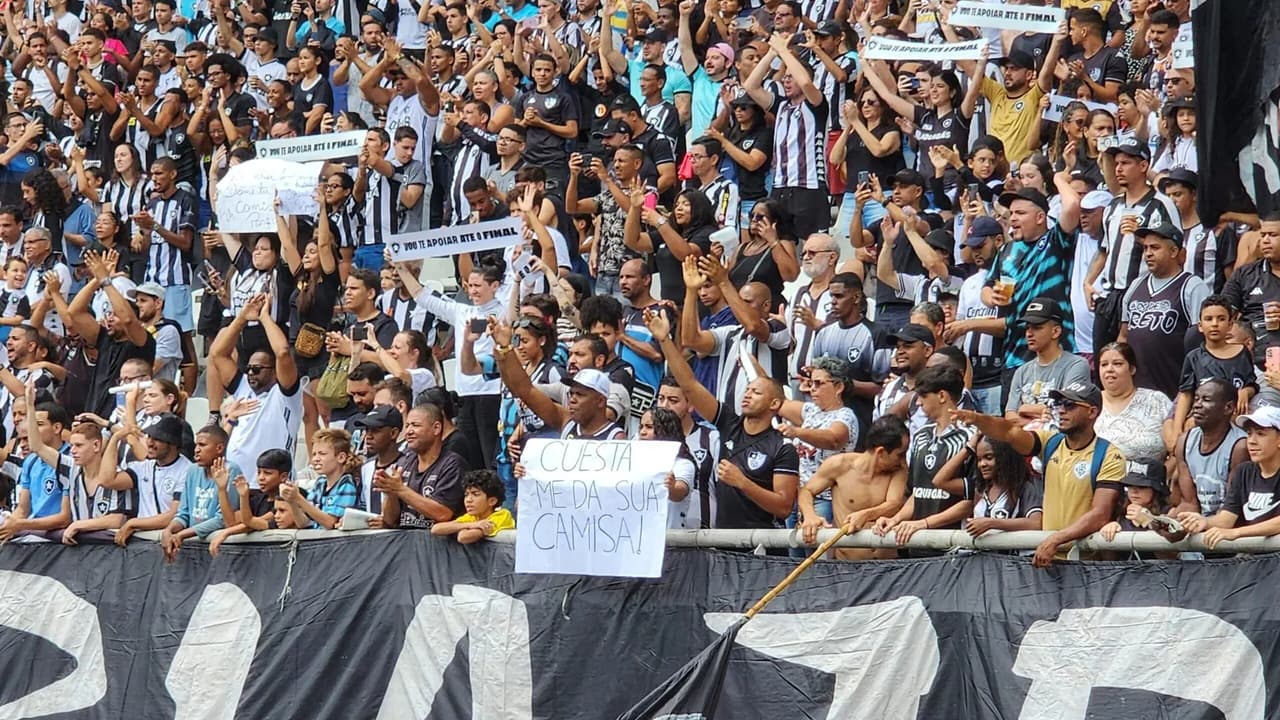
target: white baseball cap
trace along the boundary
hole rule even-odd
[[[599,370],[591,368],[579,369],[573,376],[565,380],[566,385],[579,387],[599,394],[607,399],[610,394],[611,383],[607,375]]]
[[[1280,430],[1280,408],[1272,406],[1259,406],[1253,412],[1236,418],[1235,424],[1242,429],[1248,430],[1250,424],[1262,427]]]

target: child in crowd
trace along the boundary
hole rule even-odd
[[[1119,532],[1154,531],[1171,542],[1179,542],[1188,533],[1180,527],[1172,527],[1165,521],[1155,518],[1166,514],[1170,511],[1168,487],[1166,481],[1166,471],[1162,460],[1158,459],[1128,460],[1124,480],[1127,504],[1124,516],[1103,526],[1098,533],[1106,540],[1111,542]],[[1178,559],[1178,552],[1160,553],[1139,552],[1136,556],[1140,559]]]
[[[300,528],[336,529],[347,507],[363,509],[357,481],[360,458],[351,451],[351,435],[345,430],[326,428],[317,432],[312,438],[311,465],[319,477],[309,493],[305,493],[290,482],[281,487],[280,497],[292,504],[295,523]]]
[[[976,538],[991,530],[1041,530],[1043,485],[1033,477],[1026,461],[1007,443],[993,440],[977,434],[967,444],[967,451],[953,457],[938,471],[932,482],[934,486],[950,493],[974,498],[973,515],[964,523],[964,529]]]
[[[463,477],[465,514],[452,521],[434,523],[431,528],[431,534],[438,536],[456,535],[461,544],[472,544],[486,537],[493,537],[498,531],[515,529],[515,521],[510,511],[501,507],[506,498],[503,484],[495,472],[487,470],[468,471]]]
[[[1179,433],[1188,429],[1188,419],[1194,391],[1203,382],[1211,378],[1228,379],[1238,390],[1237,414],[1246,414],[1251,400],[1258,388],[1252,355],[1245,345],[1231,342],[1234,310],[1229,300],[1224,295],[1211,295],[1202,302],[1200,309],[1199,329],[1204,337],[1203,344],[1188,353],[1183,362],[1173,425]]]
[[[228,436],[219,425],[208,425],[195,435],[195,463],[187,472],[177,514],[162,533],[160,545],[167,560],[172,561],[186,539],[193,537],[205,538],[217,530],[236,524],[239,495],[229,495],[227,489],[231,478],[240,476],[240,469],[224,458]]]
[[[281,449],[270,449],[260,454],[257,463],[257,488],[252,488],[242,473],[234,479],[236,493],[238,497],[237,524],[215,532],[209,537],[210,543],[209,550],[211,555],[216,556],[222,544],[229,536],[270,529],[276,527],[275,507],[282,486],[290,480],[292,469],[292,459],[288,452]],[[228,487],[219,486],[219,505],[230,504]]]
[[[20,256],[12,256],[4,264],[4,290],[0,292],[0,342],[6,341],[13,327],[27,322],[31,315],[31,303],[25,289],[28,265],[25,259]]]

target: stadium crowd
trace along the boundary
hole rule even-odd
[[[1195,75],[1174,49],[1190,20],[1190,0],[1060,0],[1067,17],[1052,34],[952,25],[955,0],[574,0],[130,0],[17,0],[3,9],[4,146],[0,154],[0,313],[4,504],[0,539],[126,542],[135,530],[161,530],[166,554],[199,536],[216,552],[227,536],[269,528],[414,527],[471,542],[513,525],[522,445],[533,436],[683,441],[668,483],[671,528],[752,528],[844,526],[907,539],[921,528],[1051,531],[1034,558],[1042,566],[1094,531],[1202,532],[1207,544],[1280,530],[1280,218],[1227,214],[1211,226],[1198,216]],[[256,159],[255,143],[354,130],[367,132],[359,156],[327,162],[316,188],[316,216],[279,216],[277,233],[234,234],[218,231],[218,184],[231,167]],[[448,265],[390,261],[392,235],[519,217],[525,241],[501,250],[459,255]],[[864,45],[875,37],[935,47],[985,39],[981,57],[938,61],[867,59]],[[186,404],[207,397],[210,421],[192,428]],[[310,466],[293,463],[301,442]]]

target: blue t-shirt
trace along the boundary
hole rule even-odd
[[[692,88],[689,77],[681,67],[665,64],[666,79],[662,95],[664,101],[674,103],[674,96],[678,93],[692,93]],[[632,95],[642,106],[645,101],[643,94],[640,88],[640,80],[642,71],[649,63],[643,61],[638,45],[634,54],[628,57],[629,88]],[[664,64],[661,60],[657,64]]]
[[[198,537],[203,537],[223,527],[218,498],[218,487],[207,474],[205,469],[197,465],[192,465],[187,472],[176,518],[184,527],[196,529]],[[233,483],[235,478],[242,473],[238,466],[231,462],[228,467],[229,482]],[[232,508],[238,508],[239,496],[232,485],[228,493]]]
[[[690,140],[701,137],[714,119],[723,81],[717,81],[710,78],[701,64],[691,76],[692,82],[691,119],[688,136]]]
[[[31,512],[29,517],[33,519],[57,515],[62,510],[62,500],[69,494],[69,488],[60,481],[54,468],[46,463],[34,453],[24,459],[19,478],[19,487],[30,492],[31,504]]]
[[[508,8],[510,18],[518,23],[521,21],[532,18],[537,16],[538,10],[536,3],[526,2],[519,10]],[[504,16],[496,12],[492,12],[488,20],[484,21],[485,26],[491,33],[500,21],[504,19]]]

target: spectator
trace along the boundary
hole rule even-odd
[[[405,439],[408,451],[397,466],[374,475],[375,489],[382,493],[382,519],[385,526],[393,528],[431,528],[434,523],[451,521],[465,511],[463,480],[465,461],[458,455],[443,448],[443,415],[439,407],[431,404],[420,404],[411,409],[405,423]]]
[[[922,407],[917,405],[914,413],[909,410],[910,396],[914,391],[920,373],[925,369],[929,358],[935,350],[937,341],[932,331],[920,324],[910,323],[887,335],[887,339],[894,344],[895,350],[889,365],[889,377],[876,399],[873,417],[877,419],[891,414],[905,419],[913,436],[926,424],[927,418]]]
[[[674,378],[668,375],[663,378],[660,385],[656,402],[656,407],[672,412],[680,423],[683,441],[690,452],[695,464],[694,483],[689,487],[699,496],[695,499],[688,499],[687,507],[682,506],[683,517],[682,526],[688,529],[707,529],[711,527],[715,512],[715,500],[714,479],[720,451],[719,431],[704,419],[695,419],[692,407],[684,390]]]
[[[293,512],[289,502],[280,497],[281,487],[290,482],[292,471],[292,456],[282,449],[270,449],[263,452],[255,461],[256,472],[252,487],[250,482],[242,475],[234,479],[235,489],[238,499],[237,524],[215,532],[210,537],[209,551],[211,555],[216,556],[222,543],[234,535],[277,527],[293,526]]]
[[[1205,340],[1201,345],[1187,353],[1183,360],[1173,428],[1179,432],[1186,428],[1194,390],[1208,380],[1216,378],[1228,380],[1238,392],[1237,414],[1245,415],[1258,388],[1252,357],[1245,347],[1229,342],[1233,311],[1229,301],[1223,295],[1212,295],[1204,299],[1199,306],[1199,329]]]
[[[1244,537],[1267,537],[1280,532],[1280,523],[1277,519],[1280,507],[1274,500],[1277,478],[1280,474],[1280,409],[1267,406],[1236,419],[1235,424],[1246,432],[1249,461],[1237,465],[1229,481],[1222,507],[1210,517],[1188,511],[1179,514],[1178,519],[1190,533],[1204,533],[1203,542],[1211,550],[1224,540],[1232,540]]]
[[[1120,496],[1125,469],[1123,457],[1115,447],[1095,434],[1094,424],[1102,405],[1101,391],[1086,380],[1053,390],[1050,395],[1058,414],[1058,430],[1040,429],[1033,432],[1020,428],[1013,421],[963,410],[957,412],[959,421],[975,425],[979,431],[991,439],[1008,443],[1021,455],[1040,458],[1044,472],[1044,488],[1042,528],[1053,533],[1036,548],[1034,563],[1037,567],[1048,567],[1063,546],[1097,531],[1111,519]],[[1082,467],[1087,469],[1086,473],[1077,472]]]
[[[1104,347],[1098,354],[1098,369],[1103,391],[1103,406],[1095,424],[1097,434],[1115,445],[1126,458],[1164,457],[1177,431],[1170,420],[1172,406],[1167,396],[1156,390],[1136,386],[1135,381],[1140,365],[1134,349],[1125,342],[1117,342]]]
[[[1215,377],[1207,380],[1196,387],[1193,395],[1190,414],[1192,426],[1180,435],[1173,454],[1177,469],[1177,486],[1181,500],[1178,509],[1185,511],[1196,512],[1207,518],[1213,516],[1221,508],[1227,493],[1228,481],[1239,466],[1249,461],[1249,454],[1246,442],[1247,434],[1230,421],[1236,405],[1237,391],[1229,381]]]
[[[771,161],[774,144],[772,130],[765,122],[765,111],[749,95],[736,95],[729,103],[731,120],[727,132],[713,122],[706,132],[708,138],[720,141],[728,158],[732,161],[738,183],[740,206],[738,227],[750,226],[749,219],[754,205],[767,197],[767,183],[772,167]]]
[[[197,432],[194,465],[188,469],[181,494],[181,499],[176,515],[162,533],[160,541],[161,550],[169,561],[173,560],[185,540],[194,537],[204,539],[220,529],[234,525],[237,521],[238,495],[231,495],[228,490],[234,477],[238,478],[242,475],[239,468],[226,462],[224,456],[227,439],[226,433],[217,425],[209,425]]]
[[[1008,443],[990,440],[975,432],[962,452],[951,457],[933,478],[933,485],[953,495],[973,498],[973,516],[964,521],[963,527],[972,536],[979,537],[992,530],[1005,531],[1040,530],[1043,513],[1042,503],[1043,487],[1038,479],[1033,478],[1028,464]]]
[[[842,358],[824,357],[815,360],[801,379],[802,391],[812,399],[807,402],[788,400],[783,403],[778,413],[783,421],[778,427],[783,436],[793,441],[800,461],[800,487],[804,487],[827,459],[841,453],[853,452],[861,435],[861,427],[848,402],[852,394],[852,365]],[[815,512],[829,522],[833,521],[830,492],[815,497]],[[799,522],[799,517],[793,514],[787,524],[794,528]]]
[[[1170,510],[1169,493],[1164,464],[1158,459],[1147,458],[1140,460],[1131,460],[1126,463],[1126,473],[1124,480],[1126,501],[1124,514],[1101,528],[1099,534],[1104,540],[1113,541],[1117,532],[1155,531],[1171,542],[1178,542],[1186,536],[1186,531],[1171,532],[1167,524],[1153,522],[1153,516],[1164,516]],[[1135,554],[1138,559],[1178,559],[1178,554],[1174,552],[1162,553],[1150,553],[1142,552]]]
[[[373,490],[374,478],[378,471],[385,472],[401,460],[402,454],[398,442],[403,426],[403,414],[393,405],[375,405],[372,411],[352,421],[353,426],[363,432],[365,462],[361,466],[358,486],[361,496],[356,505],[380,516],[382,509],[381,494]]]
[[[1090,368],[1084,359],[1063,349],[1062,343],[1064,319],[1058,302],[1048,296],[1030,300],[1020,320],[1026,327],[1024,335],[1027,348],[1035,354],[1035,360],[1020,367],[1013,373],[1008,398],[1005,405],[1005,418],[1021,424],[1036,423],[1045,419],[1049,411],[1049,395],[1051,391],[1089,380]]]
[[[696,485],[697,468],[694,457],[684,442],[685,438],[680,419],[674,412],[658,407],[652,407],[644,412],[640,420],[637,439],[679,442],[680,446],[671,471],[664,480],[668,493],[668,529],[698,529],[703,515],[700,504],[704,491]]]
[[[707,196],[698,190],[683,191],[676,199],[669,219],[654,209],[644,209],[645,193],[638,187],[632,191],[624,232],[624,241],[629,249],[639,253],[653,253],[660,279],[662,300],[679,303],[684,294],[679,291],[680,265],[689,256],[710,256],[712,248],[711,235],[717,228],[713,207]],[[640,232],[641,218],[651,230]]]
[[[176,517],[189,470],[194,467],[192,461],[181,454],[185,422],[175,414],[165,413],[141,431],[147,437],[146,460],[136,460],[125,465],[124,470],[116,473],[113,480],[107,480],[100,474],[100,481],[104,486],[119,490],[131,490],[135,500],[135,516],[125,521],[115,534],[115,543],[123,547],[133,532],[140,530],[164,530]],[[116,457],[109,442],[105,457]]]
[[[1069,16],[1070,41],[1079,51],[1067,59],[1068,80],[1076,81],[1089,88],[1093,99],[1097,102],[1111,102],[1115,100],[1120,86],[1127,78],[1127,67],[1115,48],[1106,44],[1106,23],[1098,11],[1086,7],[1077,10]]]
[[[874,380],[878,372],[875,363],[877,328],[865,316],[865,300],[860,279],[852,273],[842,272],[832,277],[830,286],[831,314],[827,322],[817,332],[813,341],[812,358],[842,358],[850,364],[849,382],[851,395],[848,403],[855,413],[860,428],[868,428],[871,423],[874,401],[881,388]],[[861,433],[854,436],[856,447],[862,447]]]
[[[773,198],[755,203],[749,216],[749,224],[743,243],[731,259],[729,275],[738,288],[752,282],[759,282],[769,289],[773,299],[770,310],[775,312],[784,297],[784,284],[794,280],[799,276],[794,219],[779,200]]]
[[[966,234],[963,243],[976,271],[964,280],[959,290],[955,317],[944,329],[944,340],[958,345],[965,350],[973,374],[971,391],[979,410],[988,414],[998,414],[1003,409],[1001,376],[1005,323],[999,316],[1000,308],[986,306],[982,301],[981,291],[989,275],[992,262],[1004,244],[1004,231],[998,222],[989,216],[983,215],[970,216],[966,212],[965,219]]]
[[[10,541],[22,533],[59,533],[72,522],[72,482],[82,482],[86,466],[96,487],[96,464],[101,455],[100,435],[92,432],[73,433],[67,446],[62,446],[61,437],[68,424],[67,415],[61,407],[53,403],[32,404],[26,406],[35,409],[26,414],[26,439],[31,451],[22,460],[17,493],[18,501],[12,512],[0,525],[0,540]],[[76,500],[83,499],[88,488],[77,486]],[[70,450],[69,461],[63,462],[62,449]]]
[[[1120,339],[1129,342],[1139,360],[1136,382],[1139,386],[1159,390],[1172,399],[1177,395],[1178,379],[1188,331],[1193,327],[1202,303],[1211,293],[1204,281],[1183,270],[1179,256],[1182,249],[1182,232],[1175,225],[1162,224],[1137,229],[1135,234],[1143,246],[1148,273],[1145,278],[1133,283],[1126,292],[1122,307]]]
[[[870,191],[870,179],[873,174],[881,186],[890,185],[894,176],[905,168],[901,133],[894,121],[894,114],[885,104],[873,88],[864,88],[857,103],[851,100],[845,102],[841,114],[842,133],[831,148],[830,158],[834,175],[841,178],[846,187],[834,230],[838,240],[843,240],[853,214],[857,208],[856,193],[864,188]],[[885,207],[877,200],[871,199],[864,202],[860,221],[862,227],[871,227],[882,219]]]
[[[530,66],[534,87],[518,96],[513,104],[517,119],[526,129],[526,147],[524,155],[526,162],[543,166],[556,188],[562,188],[568,176],[568,167],[564,159],[579,131],[578,105],[562,84],[556,82],[556,59],[550,55],[540,54],[534,58]]]
[[[1261,218],[1258,247],[1261,258],[1237,268],[1227,280],[1223,292],[1244,321],[1249,323],[1257,337],[1258,344],[1253,351],[1255,363],[1264,358],[1268,348],[1276,343],[1277,335],[1266,330],[1268,315],[1272,318],[1272,325],[1280,316],[1280,270],[1280,223],[1280,216]]]
[[[327,428],[319,431],[310,441],[311,468],[317,473],[317,479],[311,489],[305,493],[292,483],[281,485],[280,498],[290,504],[295,524],[298,528],[318,527],[324,529],[334,529],[339,526],[347,508],[361,509],[358,482],[353,476],[359,465],[359,458],[352,453],[352,442],[350,434],[346,430]]]
[[[813,342],[823,326],[828,323],[833,304],[830,287],[840,252],[833,237],[825,233],[817,233],[806,239],[801,254],[801,269],[810,282],[797,289],[787,305],[787,325],[791,332],[792,342],[795,352],[791,353],[788,368],[788,376],[793,392],[798,390],[798,381],[801,368],[808,366],[813,355]]]
[[[798,456],[794,448],[772,424],[784,399],[781,387],[772,379],[761,376],[750,382],[740,404],[741,415],[720,401],[705,388],[697,384],[690,368],[671,338],[670,322],[660,313],[648,313],[645,318],[653,335],[660,343],[670,369],[694,409],[704,417],[711,418],[721,435],[720,461],[717,466],[715,528],[772,528],[792,511],[797,490]]]
[[[462,478],[464,493],[463,502],[466,512],[454,520],[435,523],[431,526],[431,534],[443,536],[455,536],[461,544],[471,544],[504,530],[515,530],[515,521],[510,511],[502,506],[505,501],[503,485],[492,471],[476,470],[465,473]]]

